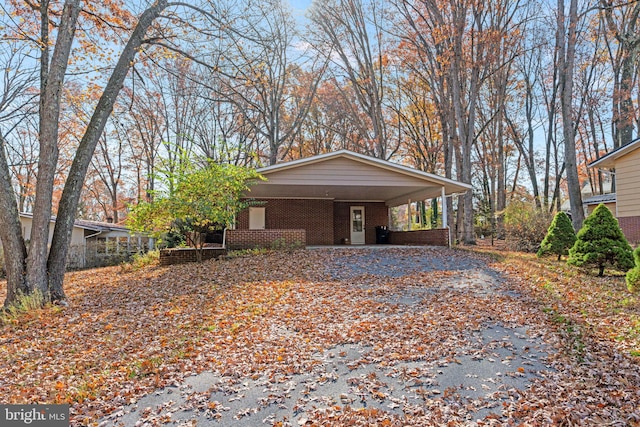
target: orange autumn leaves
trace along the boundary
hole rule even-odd
[[[557,327],[557,335],[549,335],[550,344],[560,347],[568,343],[564,324],[556,323],[550,315],[545,315],[534,296],[545,289],[527,278],[529,274],[543,275],[538,268],[514,257],[506,266],[497,262],[494,267],[507,269],[519,296],[476,294],[473,289],[447,288],[444,284],[455,276],[472,277],[468,272],[435,271],[428,274],[407,271],[405,276],[394,278],[369,274],[345,279],[335,278],[329,268],[336,255],[329,251],[305,251],[292,254],[273,252],[261,255],[164,268],[154,267],[129,272],[117,267],[70,273],[66,279],[71,306],[67,308],[51,307],[10,319],[0,327],[0,400],[15,403],[52,402],[72,404],[72,425],[86,425],[167,384],[177,384],[192,373],[210,371],[235,378],[278,377],[310,371],[314,364],[313,355],[341,344],[357,343],[371,349],[359,361],[384,366],[419,360],[445,360],[458,364],[459,350],[469,344],[469,333],[497,320],[513,325],[527,325],[542,335]],[[638,367],[615,352],[612,345],[592,344],[591,338],[584,334],[585,355],[597,355],[598,361],[582,366],[570,352],[560,352],[551,359],[558,372],[522,393],[517,403],[504,410],[530,422],[570,416],[569,406],[580,394],[589,400],[575,405],[595,419],[604,415],[614,401],[621,402],[611,420],[633,415],[634,394],[640,382],[631,372]],[[442,388],[440,393],[428,396],[432,411],[427,419],[417,415],[402,419],[399,415],[373,408],[355,410],[347,398],[307,416],[311,425],[323,424],[430,425],[428,420],[446,421],[448,415],[437,399],[450,399],[454,391]],[[567,315],[573,301],[604,307],[605,296],[594,298],[574,289],[574,300],[555,302],[556,313]],[[399,295],[410,297],[416,293],[421,297],[414,301],[419,310],[411,310],[392,299]],[[401,252],[406,259],[429,259],[430,251],[405,249]],[[602,388],[592,381],[605,374],[615,388]],[[563,398],[546,405],[539,403],[554,393],[564,393]],[[611,331],[617,324],[609,313],[601,325]],[[477,259],[476,255],[452,250],[447,256]],[[557,271],[545,280],[558,284],[564,277]],[[527,367],[514,365],[513,375],[526,375]],[[373,384],[387,379],[371,378]]]

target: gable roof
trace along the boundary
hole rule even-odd
[[[406,204],[408,200],[423,200],[441,195],[443,187],[447,195],[466,192],[473,186],[395,163],[371,157],[347,150],[337,151],[265,167],[257,170],[268,180],[251,187],[248,196],[258,198],[312,198],[351,201],[383,201],[390,206]]]
[[[614,167],[615,161],[619,158],[639,148],[640,148],[640,138],[635,140],[608,153],[602,157],[590,163],[587,167]]]
[[[586,198],[582,201],[584,205],[597,205],[601,203],[611,203],[617,201],[616,193],[606,193],[608,194],[597,195]]]

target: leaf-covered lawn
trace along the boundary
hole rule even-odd
[[[493,406],[488,402],[463,402],[454,388],[425,395],[419,408],[406,408],[383,393],[384,389],[370,384],[362,389],[392,409],[355,409],[351,395],[322,407],[314,404],[304,408],[309,425],[461,425],[471,423],[475,404],[491,408],[483,426],[510,420],[515,424],[583,424],[640,425],[640,356],[640,311],[637,297],[626,292],[623,277],[590,278],[560,263],[509,252],[490,255],[442,249],[437,258],[429,249],[394,249],[395,263],[378,263],[375,251],[319,251],[277,252],[203,263],[128,271],[118,267],[68,273],[66,284],[70,307],[50,307],[12,318],[0,328],[0,401],[8,403],[72,403],[72,425],[90,425],[161,387],[180,383],[194,373],[210,371],[232,381],[293,376],[313,370],[320,354],[344,344],[357,344],[368,350],[357,363],[387,367],[406,362],[433,363],[443,360],[453,364],[466,354],[492,355],[485,348],[474,350],[474,334],[490,324],[526,329],[550,350],[547,362],[552,369],[534,380],[529,390],[502,390]],[[459,264],[486,266],[502,271],[509,280],[477,282],[471,270],[457,270]],[[512,366],[513,376],[525,372],[526,367]],[[149,417],[150,426],[170,420]],[[215,414],[217,409],[210,403],[200,407]],[[368,268],[376,267],[387,274],[370,274]]]

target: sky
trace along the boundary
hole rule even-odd
[[[308,8],[311,4],[312,0],[289,0],[289,4],[290,4],[293,10],[294,17],[298,18],[299,17],[304,16],[304,14]]]

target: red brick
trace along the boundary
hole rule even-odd
[[[248,230],[248,209],[239,213],[237,230],[229,230],[227,236],[227,248],[248,248],[258,246],[270,246],[274,240],[282,238],[282,233],[291,229],[305,232],[305,245],[323,245],[342,244],[346,238],[350,238],[350,206],[365,206],[365,244],[376,244],[376,226],[388,225],[388,207],[382,202],[336,202],[329,200],[301,199],[268,199],[266,200],[257,200],[259,206],[265,206],[265,230]],[[436,245],[448,246],[448,229],[443,229],[406,232],[392,232],[390,236],[390,243],[396,244]],[[262,233],[238,234],[239,231],[267,231],[272,233]],[[229,232],[236,234],[230,238]],[[293,241],[301,237],[292,237]],[[292,241],[286,236],[285,241]]]
[[[407,245],[411,244],[418,245],[449,246],[448,229],[433,229],[431,230],[399,231],[391,231],[389,237],[389,243],[399,245]]]
[[[350,206],[363,206],[365,209],[365,244],[376,244],[376,226],[387,226],[389,220],[388,207],[382,202],[335,202],[333,209],[334,219],[333,244],[341,244],[345,238],[350,239]]]
[[[333,243],[333,202],[329,200],[307,199],[269,199],[260,201],[259,206],[265,206],[265,230],[274,229],[278,230],[291,229],[302,229],[306,231],[306,245],[329,245]],[[244,210],[238,214],[238,229],[248,229],[248,210]]]
[[[619,217],[618,220],[620,227],[625,235],[630,244],[635,245],[640,244],[640,216],[634,216],[632,217]]]
[[[196,248],[172,248],[170,249],[164,249],[160,250],[160,258],[159,263],[161,266],[168,265],[180,264],[197,261]],[[219,257],[226,254],[226,249],[220,248],[202,248],[202,261]]]
[[[250,249],[258,247],[265,248],[271,248],[275,246],[296,247],[302,247],[306,246],[306,232],[302,229],[273,229],[257,230],[238,229],[234,230],[227,230],[226,235],[226,247],[231,250],[246,249]]]

